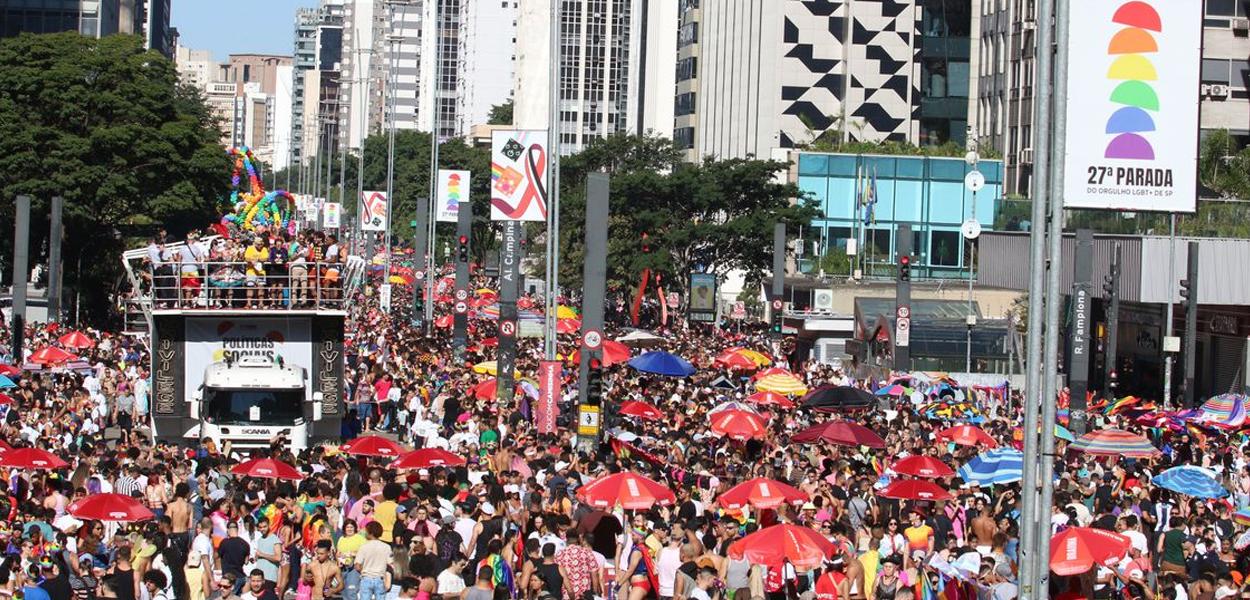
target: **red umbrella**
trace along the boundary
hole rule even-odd
[[[630,350],[628,346],[614,340],[603,339],[601,349],[601,354],[603,366],[611,366],[627,362],[630,358]],[[575,351],[570,355],[570,360],[575,363],[580,362],[580,356],[579,351]]]
[[[668,506],[674,504],[676,499],[674,493],[666,486],[650,479],[630,472],[622,472],[604,476],[577,489],[577,496],[584,502],[596,508],[609,508],[617,506],[627,510],[650,509],[655,505]]]
[[[735,440],[743,441],[751,439],[764,439],[768,433],[766,420],[759,414],[742,410],[730,409],[717,412],[710,417],[712,431]]]
[[[68,463],[56,455],[44,450],[35,448],[18,448],[0,454],[0,466],[23,468],[52,470],[67,467]]]
[[[752,378],[753,381],[757,381],[766,377],[774,375],[786,375],[793,376],[793,373],[783,368],[777,367],[770,367],[756,373]]]
[[[756,478],[737,485],[723,493],[717,500],[720,505],[731,510],[742,508],[749,505],[759,509],[772,509],[784,503],[799,504],[808,500],[809,496],[801,490],[777,481],[765,478]]]
[[[492,377],[485,380],[475,385],[471,391],[471,395],[475,398],[481,400],[494,400],[497,396],[497,391],[498,383],[497,379]]]
[[[403,446],[394,441],[387,438],[375,435],[368,435],[351,440],[341,445],[340,450],[346,454],[385,457],[397,457],[407,451]]]
[[[716,364],[729,369],[744,370],[754,370],[759,366],[747,356],[731,350],[722,353],[715,358]]]
[[[770,405],[785,409],[795,408],[794,402],[785,396],[772,391],[759,391],[747,397],[746,401],[756,404],[763,405]]]
[[[1050,567],[1052,571],[1061,576],[1077,575],[1088,571],[1096,565],[1108,565],[1117,562],[1127,554],[1131,546],[1131,540],[1125,536],[1105,530],[1082,527],[1070,527],[1053,536],[1050,543]]]
[[[579,319],[557,319],[556,329],[558,334],[575,334],[581,329],[582,323]]]
[[[642,419],[656,421],[664,419],[665,417],[664,413],[654,406],[648,403],[639,401],[626,401],[621,404],[618,411],[621,415],[637,417]]]
[[[434,467],[445,467],[466,465],[465,459],[448,451],[437,448],[424,448],[411,451],[402,455],[390,464],[391,468],[398,469],[422,469]]]
[[[14,399],[10,396],[4,393],[0,393],[0,405],[14,404]]]
[[[954,475],[954,470],[939,460],[929,456],[919,455],[913,455],[896,461],[890,468],[897,473],[919,477],[936,478]]]
[[[11,377],[20,374],[21,370],[17,367],[12,365],[4,364],[0,364],[0,375]]]
[[[274,459],[261,458],[246,461],[234,466],[229,471],[235,475],[271,479],[279,479],[297,481],[301,480],[305,477],[291,465]]]
[[[77,519],[116,522],[135,522],[148,520],[154,518],[154,513],[145,506],[137,499],[117,493],[101,493],[88,496],[73,502],[68,506],[68,513]]]
[[[78,359],[78,357],[59,348],[53,347],[45,347],[33,353],[30,358],[30,362],[46,365],[60,364]]]
[[[484,347],[497,347],[499,342],[497,337],[487,337],[489,338],[484,338],[478,343]]]
[[[995,448],[998,444],[991,436],[981,429],[975,426],[969,425],[958,425],[939,431],[936,435],[936,439],[940,441],[947,441],[966,446],[983,446],[987,448]]]
[[[442,329],[446,329],[450,328],[453,324],[454,320],[452,315],[444,315],[435,319],[434,322],[435,327]]]
[[[65,348],[84,349],[88,349],[94,347],[95,343],[89,336],[77,331],[71,331],[62,335],[58,339],[59,344]]]
[[[885,449],[885,443],[883,439],[870,429],[848,421],[840,420],[833,420],[807,428],[792,437],[792,441],[803,443],[809,443],[823,441],[839,445],[852,446],[862,445],[872,448]]]
[[[1145,437],[1119,429],[1111,428],[1086,433],[1072,443],[1071,448],[1091,455],[1112,456],[1123,456],[1135,458],[1150,458],[1161,453]]]
[[[818,567],[837,550],[836,546],[819,533],[809,528],[791,524],[779,524],[755,532],[733,543],[729,548],[729,557],[736,559],[744,559],[751,563],[774,567],[778,567],[788,562],[801,569]]]
[[[878,494],[888,498],[912,500],[926,500],[933,501],[950,499],[954,496],[931,481],[914,479],[900,479],[892,482]]]

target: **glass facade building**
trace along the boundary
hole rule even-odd
[[[965,220],[975,217],[986,231],[992,230],[1002,194],[1002,161],[982,160],[975,168],[985,176],[985,187],[975,194],[966,188],[964,178],[973,168],[961,159],[911,156],[892,156],[810,153],[798,153],[798,186],[822,211],[824,218],[812,222],[813,232],[805,236],[820,241],[820,247],[828,252],[847,251],[848,240],[855,239],[865,277],[894,277],[898,225],[911,224],[913,240],[913,278],[966,278],[971,252],[959,229]],[[857,196],[864,186],[874,187],[876,200],[871,214],[866,218]]]

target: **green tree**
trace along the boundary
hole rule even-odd
[[[11,224],[14,197],[22,193],[33,196],[31,246],[37,260],[47,235],[48,203],[57,194],[65,199],[64,281],[68,297],[80,290],[87,315],[103,315],[116,288],[121,263],[114,258],[131,237],[147,234],[159,224],[175,234],[212,222],[215,202],[226,196],[228,160],[219,142],[221,131],[195,91],[179,87],[174,64],[158,53],[144,50],[140,37],[115,35],[96,40],[73,33],[21,36],[0,40],[0,198],[0,214]],[[0,228],[0,249],[12,248],[12,227]],[[90,267],[79,271],[74,267],[85,257]]]
[[[488,115],[488,124],[493,125],[511,125],[513,121],[514,102],[510,98],[508,101],[502,104],[492,106]]]
[[[724,275],[739,268],[754,277],[771,267],[771,231],[778,220],[796,228],[819,215],[793,184],[776,183],[775,176],[787,167],[787,163],[749,159],[709,160],[694,164],[683,163],[680,151],[668,140],[653,136],[619,134],[593,141],[585,150],[561,162],[561,281],[575,287],[580,285],[584,235],[585,181],[588,172],[602,171],[612,175],[609,233],[609,286],[627,290],[645,267],[662,276],[665,289],[686,290],[688,273],[697,269]]]

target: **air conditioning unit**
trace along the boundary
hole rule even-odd
[[[1033,164],[1033,152],[1032,148],[1026,148],[1021,151],[1020,156],[1020,163],[1025,165],[1029,165]]]
[[[833,290],[821,289],[813,292],[813,310],[820,311],[832,312],[833,308]]]
[[[1210,86],[1210,95],[1214,98],[1227,98],[1229,95],[1229,85],[1214,84]]]
[[[1235,31],[1250,31],[1250,19],[1244,18],[1231,19],[1231,28]]]

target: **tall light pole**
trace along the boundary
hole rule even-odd
[[[361,224],[360,211],[360,204],[363,198],[363,179],[365,144],[367,129],[367,108],[369,101],[369,78],[367,70],[362,72],[363,55],[370,51],[357,47],[357,58],[355,69],[361,83],[359,114],[360,120],[359,131],[360,129],[359,153],[357,159],[357,204],[353,228],[357,238],[363,238],[364,234]],[[371,265],[372,257],[368,251],[372,244],[362,243],[366,261]],[[358,30],[355,37],[358,44],[361,38]]]
[[[546,299],[544,344],[545,358],[549,361],[556,360],[556,320],[558,308],[559,226],[559,209],[560,187],[559,171],[560,143],[560,59],[561,53],[560,0],[550,0],[550,19],[549,100],[548,159],[549,171],[548,188],[545,295]]]
[[[438,94],[441,71],[441,11],[437,0],[433,0],[435,29],[433,45],[433,75],[430,83],[429,106],[431,117],[431,138],[429,184],[427,220],[427,230],[425,256],[425,300],[423,304],[424,314],[423,324],[427,331],[432,326],[434,302],[436,212],[437,178],[439,151],[439,130],[440,126]]]
[[[389,114],[388,133],[387,177],[386,185],[387,209],[386,229],[383,235],[385,258],[384,281],[388,281],[392,259],[391,229],[396,202],[393,196],[394,160],[396,128],[396,117],[395,113],[396,99],[396,64],[399,46],[403,39],[402,35],[392,35],[387,36],[389,52],[387,70],[387,84],[386,89],[388,104],[387,113]],[[391,28],[395,29],[395,2],[388,2],[388,16],[391,21]],[[403,20],[400,16],[401,30]]]

